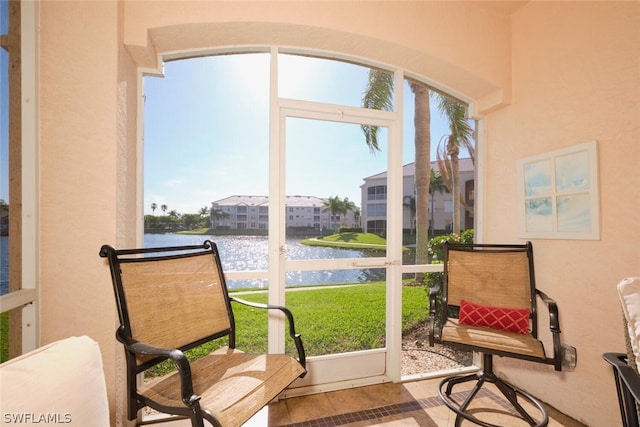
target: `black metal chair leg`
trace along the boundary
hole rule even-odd
[[[462,412],[466,411],[467,408],[480,390],[483,385],[484,385],[485,379],[481,378],[479,378],[475,386],[474,387],[467,396],[463,403],[461,404],[459,409]]]
[[[455,385],[471,381],[477,381],[479,377],[477,376],[479,375],[474,373],[469,375],[449,378],[447,382],[446,394],[449,395],[452,393],[452,390]]]
[[[467,412],[468,407],[481,389],[485,382],[493,383],[517,412],[523,420],[534,427],[544,427],[548,425],[548,415],[542,405],[532,396],[523,390],[503,381],[494,374],[491,356],[485,354],[484,361],[485,369],[475,374],[463,376],[457,376],[446,378],[441,381],[438,391],[441,399],[445,404],[449,408],[456,413],[455,427],[459,427],[464,419],[481,426],[486,427],[500,427],[493,424],[480,420]],[[458,404],[452,397],[454,386],[471,380],[476,380],[477,382],[467,395],[462,403]],[[538,423],[524,408],[517,399],[520,397],[536,407],[543,419]]]
[[[530,425],[535,426],[536,422],[524,408],[520,404],[517,399],[519,393],[524,396],[526,393],[502,381],[497,381],[495,384],[496,386],[518,412]],[[531,398],[525,398],[530,401],[530,403],[534,404],[543,415],[542,425],[547,425],[548,421],[548,416],[546,412],[538,402]]]

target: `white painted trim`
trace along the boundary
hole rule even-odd
[[[22,99],[21,103],[22,113],[21,125],[22,129],[22,140],[21,144],[22,152],[22,216],[21,220],[22,234],[22,290],[29,290],[34,299],[34,304],[26,305],[22,313],[22,350],[23,354],[35,349],[38,345],[40,336],[39,319],[39,252],[38,237],[39,209],[38,204],[39,196],[39,136],[38,131],[39,127],[38,112],[39,105],[38,92],[38,54],[39,2],[23,2],[21,4],[21,52],[22,74]]]
[[[402,121],[404,90],[404,77],[402,71],[396,70],[394,74],[394,105],[393,120],[389,128],[389,150],[387,170],[387,258],[389,265],[387,269],[386,316],[386,337],[387,347],[386,372],[393,382],[401,381],[402,337],[402,243],[403,235],[402,230],[403,208],[403,167],[402,156],[403,140]]]
[[[325,390],[329,387],[344,388],[346,384],[370,384],[374,377],[378,383],[382,377],[386,381],[400,379],[401,341],[401,276],[400,272],[402,261],[401,243],[402,197],[402,123],[398,113],[379,110],[290,99],[278,98],[277,102],[280,127],[279,132],[280,149],[279,164],[271,164],[270,182],[276,180],[280,182],[280,199],[270,193],[270,200],[279,200],[278,211],[284,206],[285,152],[286,119],[289,117],[359,125],[369,124],[387,128],[389,132],[389,151],[387,162],[389,186],[396,189],[387,201],[387,206],[389,229],[395,230],[387,236],[388,248],[385,256],[367,259],[295,260],[286,260],[284,250],[284,211],[282,217],[280,232],[278,268],[282,268],[282,275],[289,270],[339,269],[371,267],[387,268],[386,328],[388,344],[387,348],[367,350],[351,353],[322,356],[309,359],[309,372],[315,372],[300,382],[309,390]],[[402,73],[398,70],[395,75],[396,80],[401,82],[398,86],[402,87]],[[339,380],[335,378],[336,372],[345,370]],[[270,285],[270,303],[272,294],[276,293]],[[394,373],[393,378],[388,376],[390,369]],[[278,286],[280,292],[284,292],[284,286]],[[278,170],[278,176],[273,175],[274,170]],[[283,278],[277,284],[285,283]],[[390,353],[389,347],[396,349]]]
[[[474,211],[474,243],[485,243],[485,227],[484,223],[485,213],[485,191],[486,185],[485,170],[486,166],[485,131],[485,120],[479,117],[476,121],[477,136],[475,152],[475,166]]]
[[[284,256],[286,223],[284,178],[285,170],[285,116],[280,112],[278,100],[278,48],[272,48],[270,52],[270,107],[269,111],[270,119],[269,158],[269,200],[274,203],[269,203],[269,210],[276,215],[270,214],[268,219],[269,235],[268,253],[269,257],[269,275],[268,300],[271,305],[285,305],[285,291],[284,286],[278,286],[285,283],[285,260]],[[268,335],[268,346],[269,352],[283,352],[285,348],[284,321],[282,315],[269,316]]]
[[[23,289],[11,292],[0,296],[0,312],[4,313],[13,309],[33,303],[37,298],[36,289],[32,288],[27,289]]]

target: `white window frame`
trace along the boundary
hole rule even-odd
[[[367,63],[360,58],[354,58],[330,52],[325,53],[303,50],[258,47],[240,49],[237,53],[260,52],[270,52],[270,143],[269,160],[270,170],[269,199],[278,202],[269,207],[268,229],[276,231],[269,234],[269,271],[230,271],[225,273],[228,280],[258,279],[268,279],[270,283],[284,283],[286,270],[315,270],[328,268],[312,260],[287,260],[282,256],[285,247],[286,211],[284,186],[281,180],[270,179],[273,174],[284,176],[284,126],[286,117],[298,117],[360,124],[362,119],[389,129],[389,151],[387,185],[387,221],[389,225],[387,239],[388,249],[385,257],[359,260],[358,266],[387,268],[388,282],[386,308],[386,348],[355,352],[347,356],[335,355],[317,357],[314,372],[322,372],[324,363],[330,363],[337,357],[343,358],[341,363],[333,366],[344,366],[333,376],[346,378],[369,356],[384,358],[384,371],[377,375],[296,387],[296,383],[286,392],[286,396],[293,396],[389,381],[399,382],[405,379],[401,377],[402,337],[402,274],[443,272],[442,264],[402,265],[402,199],[403,195],[402,150],[402,128],[404,79],[409,78],[425,82],[430,87],[441,88],[434,82],[429,82],[400,70],[387,69],[394,74],[394,102],[397,108],[391,112],[297,100],[278,98],[278,53],[303,54],[334,60],[344,60],[378,68],[385,68],[379,64]],[[284,318],[269,319],[269,351],[284,351]],[[476,241],[482,242],[483,180],[477,178],[476,195]],[[478,177],[482,176],[484,152],[481,145],[483,123],[479,122],[476,155],[476,165]],[[286,304],[284,287],[269,286],[268,296],[270,304]],[[166,59],[184,59],[193,56],[193,52],[167,54]],[[430,372],[423,375],[412,376],[406,380],[436,376]],[[207,55],[216,55],[217,51],[207,51]],[[336,268],[336,260],[332,260],[331,267]],[[309,358],[308,362],[313,365],[315,358]],[[220,50],[225,54],[234,53],[227,50]],[[475,110],[472,103],[468,110]],[[454,93],[458,99],[466,99]]]
[[[37,235],[38,213],[38,131],[37,121],[38,101],[37,81],[38,35],[38,2],[23,2],[19,3],[21,8],[21,92],[22,102],[21,123],[22,139],[21,143],[22,157],[22,195],[21,199],[22,207],[21,225],[22,233],[22,286],[20,290],[11,292],[0,297],[0,313],[22,307],[22,354],[26,353],[37,348],[39,340],[38,289],[39,276]]]

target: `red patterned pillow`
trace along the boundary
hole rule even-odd
[[[484,306],[461,300],[459,315],[459,323],[472,326],[486,327],[511,332],[523,334],[530,334],[529,328],[530,309],[515,309],[496,307]]]

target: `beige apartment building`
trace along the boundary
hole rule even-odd
[[[429,225],[430,235],[434,232],[440,233],[452,230],[453,222],[453,196],[445,187],[440,190],[430,188],[430,200],[426,207],[415,207],[415,162],[403,166],[402,171],[402,197],[403,209],[402,218],[403,230],[411,232],[415,227],[415,214],[411,208],[428,210]],[[387,228],[387,171],[365,178],[364,183],[361,187],[362,213],[362,226],[365,231],[383,235]],[[475,174],[473,162],[470,158],[460,159],[459,167],[460,171],[459,181],[461,186],[461,196],[464,200],[460,207],[461,230],[473,228],[474,190]],[[431,168],[438,172],[438,162],[432,162]],[[414,204],[412,208],[412,199]]]
[[[269,221],[268,196],[235,195],[213,202],[211,206],[211,227],[215,229],[248,230],[267,230]],[[326,206],[327,199],[311,196],[285,196],[286,229],[313,230],[319,233],[325,230],[334,231],[341,227],[359,227],[359,217],[354,211],[348,211],[346,215],[337,214],[333,216]]]

